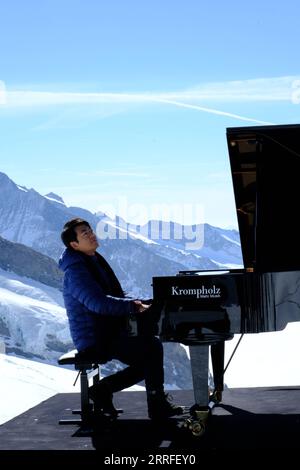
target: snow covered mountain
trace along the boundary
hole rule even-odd
[[[216,265],[220,264],[222,267],[228,265],[232,266],[236,264],[240,266],[242,264],[240,238],[236,229],[228,230],[215,227],[208,224],[198,225],[183,225],[173,222],[168,223],[156,220],[152,220],[142,226],[136,228],[143,233],[147,233],[156,241],[165,248],[171,248],[175,251],[187,254],[191,261],[185,261],[194,265],[197,270],[200,257],[203,260],[208,260]]]
[[[98,236],[102,231],[100,252],[109,260],[120,279],[123,288],[134,296],[151,297],[151,281],[153,276],[176,274],[180,270],[194,270],[219,269],[225,266],[242,266],[242,260],[238,232],[234,230],[226,230],[213,227],[207,224],[200,226],[182,226],[172,222],[168,223],[169,235],[168,240],[164,235],[165,224],[160,221],[149,221],[147,225],[133,227],[117,217],[115,221],[107,217],[102,212],[96,215],[82,208],[67,207],[59,196],[52,193],[42,196],[33,189],[28,189],[13,182],[4,173],[0,173],[0,236],[13,242],[21,243],[57,260],[63,250],[63,246],[60,240],[60,233],[65,221],[77,215],[88,220],[97,231]],[[199,236],[199,247],[191,237],[193,233]],[[113,236],[103,239],[107,234],[106,228],[113,232]],[[183,233],[180,239],[178,233]]]
[[[45,196],[41,195],[33,189],[28,189],[22,186],[16,185],[5,173],[0,173],[0,235],[5,239],[31,247],[40,252],[57,260],[62,251],[62,244],[59,237],[60,232],[65,222],[70,218],[77,216],[79,211],[84,214],[93,225],[97,223],[98,219],[89,212],[79,208],[68,208],[59,197],[52,194]]]

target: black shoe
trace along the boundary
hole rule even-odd
[[[113,416],[117,416],[119,412],[114,406],[113,401],[113,394],[106,385],[101,383],[101,380],[98,384],[94,385],[89,388],[89,394],[90,398],[94,401],[94,410],[103,414]]]
[[[160,420],[168,418],[174,416],[183,414],[184,410],[183,406],[176,405],[171,402],[172,398],[171,396],[163,392],[147,392],[148,411],[148,415],[150,419]]]

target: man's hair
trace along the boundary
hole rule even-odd
[[[77,238],[77,234],[75,230],[75,228],[81,225],[84,225],[90,228],[91,228],[89,223],[85,220],[80,218],[75,218],[65,223],[65,224],[62,231],[61,236],[62,241],[66,247],[71,248],[70,243],[74,241],[78,242]]]

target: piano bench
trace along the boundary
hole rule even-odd
[[[93,412],[93,405],[90,401],[89,396],[89,382],[91,378],[94,385],[100,381],[100,375],[101,371],[100,366],[106,362],[93,358],[89,358],[89,359],[78,356],[78,351],[75,349],[62,355],[58,360],[58,365],[74,365],[75,370],[77,370],[78,374],[74,384],[75,385],[78,378],[80,375],[80,394],[81,410],[72,410],[72,414],[81,415],[81,418],[75,419],[63,419],[59,420],[59,424],[71,424],[86,425],[90,422]]]

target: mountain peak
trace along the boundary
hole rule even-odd
[[[0,173],[0,179],[9,179],[7,175],[5,173],[1,172]]]
[[[44,196],[47,198],[63,204],[65,204],[63,199],[58,195],[52,192],[49,193]]]
[[[0,173],[0,180],[1,184],[10,184],[15,186],[15,184],[5,173],[1,172]]]

